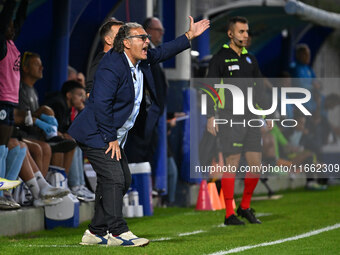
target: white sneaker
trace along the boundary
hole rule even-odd
[[[71,190],[72,194],[76,196],[80,201],[89,202],[94,201],[95,199],[95,197],[93,193],[88,190],[88,189],[83,186],[73,186],[75,187],[71,187]]]
[[[49,185],[40,191],[40,195],[42,199],[59,198],[61,198],[69,194],[71,192],[67,189],[66,189],[50,186]]]
[[[11,209],[17,209],[21,208],[20,204],[17,203],[14,199],[12,195],[12,193],[7,190],[4,190],[3,193],[3,197],[9,201],[11,203],[9,203],[11,207]]]
[[[82,238],[82,242],[79,244],[84,245],[107,245],[108,238],[109,234],[105,235],[106,236],[101,236],[93,234],[88,230],[86,230]]]
[[[13,188],[17,186],[22,182],[18,180],[16,180],[15,181],[4,179],[4,178],[0,178],[0,190],[7,190]]]
[[[13,200],[13,201],[8,199],[5,197],[0,196],[0,210],[8,210],[19,209],[21,206]]]
[[[88,199],[92,199],[90,200],[93,201],[95,200],[95,194],[89,190],[86,186],[82,185],[81,184],[80,189],[84,192]]]
[[[144,238],[140,238],[136,236],[130,231],[126,232],[125,232],[120,235],[116,237],[112,236],[111,232],[108,237],[108,246],[115,246],[134,247],[140,247],[145,246],[149,244],[149,240]]]
[[[34,199],[33,204],[35,207],[39,207],[48,206],[56,205],[62,202],[64,200],[61,198],[53,198],[47,199],[37,198],[39,199]]]

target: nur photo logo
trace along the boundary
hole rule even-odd
[[[240,125],[252,127],[261,127],[265,125],[264,116],[273,116],[274,113],[278,113],[282,117],[287,117],[287,108],[290,107],[300,111],[305,116],[311,116],[312,114],[305,104],[311,100],[311,92],[305,88],[297,87],[271,87],[271,95],[267,95],[271,98],[271,103],[267,109],[262,109],[254,99],[254,86],[250,86],[242,89],[236,85],[232,84],[214,84],[213,86],[209,85],[205,82],[199,82],[204,86],[200,86],[197,88],[205,92],[201,94],[201,115],[207,115],[209,100],[213,101],[214,110],[218,109],[224,109],[227,104],[232,111],[232,116],[237,117],[237,122],[232,119],[215,118],[213,126],[229,124],[231,126],[236,125]],[[296,119],[292,118],[266,118],[267,121],[276,122],[280,122],[283,127],[295,127],[298,123]],[[246,118],[240,121],[240,116],[244,116],[249,112],[254,118]],[[232,100],[225,101],[225,92],[232,96]]]

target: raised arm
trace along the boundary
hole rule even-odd
[[[191,40],[201,35],[204,31],[210,27],[210,21],[206,19],[203,19],[195,23],[192,16],[189,16],[190,21],[190,25],[189,29],[185,34],[189,40]]]

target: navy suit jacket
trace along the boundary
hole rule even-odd
[[[124,53],[119,53],[111,50],[105,54],[99,65],[95,75],[94,84],[87,103],[83,111],[79,113],[67,132],[77,141],[92,148],[104,148],[108,143],[117,139],[117,131],[126,121],[130,115],[133,109],[135,96],[134,92],[134,88],[129,65]],[[141,61],[140,66],[144,76],[144,87],[147,87],[152,98],[156,98],[156,92],[155,85],[151,71],[150,65],[164,61],[174,56],[184,50],[190,47],[189,41],[184,34],[174,40],[164,44],[154,49],[148,49],[147,60]],[[159,112],[159,108],[154,99],[150,108],[147,114],[158,116]],[[147,125],[152,129],[151,125]]]
[[[154,153],[157,148],[157,141],[158,133],[157,129],[158,121],[163,112],[166,105],[167,88],[168,86],[164,71],[160,64],[158,63],[150,65],[153,78],[155,83],[156,89],[156,95],[157,109],[159,109],[159,113],[155,116],[152,106],[146,115],[142,110],[136,120],[134,127],[130,130],[125,145],[125,153],[129,162],[137,163],[142,162],[151,162]]]

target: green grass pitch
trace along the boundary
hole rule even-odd
[[[141,218],[127,219],[131,231],[140,236],[152,240],[147,247],[139,248],[84,246],[79,245],[83,232],[87,227],[88,221],[75,229],[58,228],[48,231],[43,231],[10,237],[0,237],[0,253],[5,255],[22,254],[32,255],[37,254],[160,254],[210,254],[218,252],[222,255],[229,250],[245,246],[254,246],[260,244],[284,239],[300,235],[340,223],[340,186],[334,186],[325,191],[308,191],[302,190],[282,192],[283,198],[276,200],[254,201],[252,206],[260,216],[263,223],[259,225],[252,225],[248,223],[244,226],[223,226],[224,210],[198,212],[191,208],[159,208],[155,210],[154,216]],[[276,254],[340,254],[340,227],[314,235],[291,241],[275,244],[269,246],[252,248],[232,254]]]

